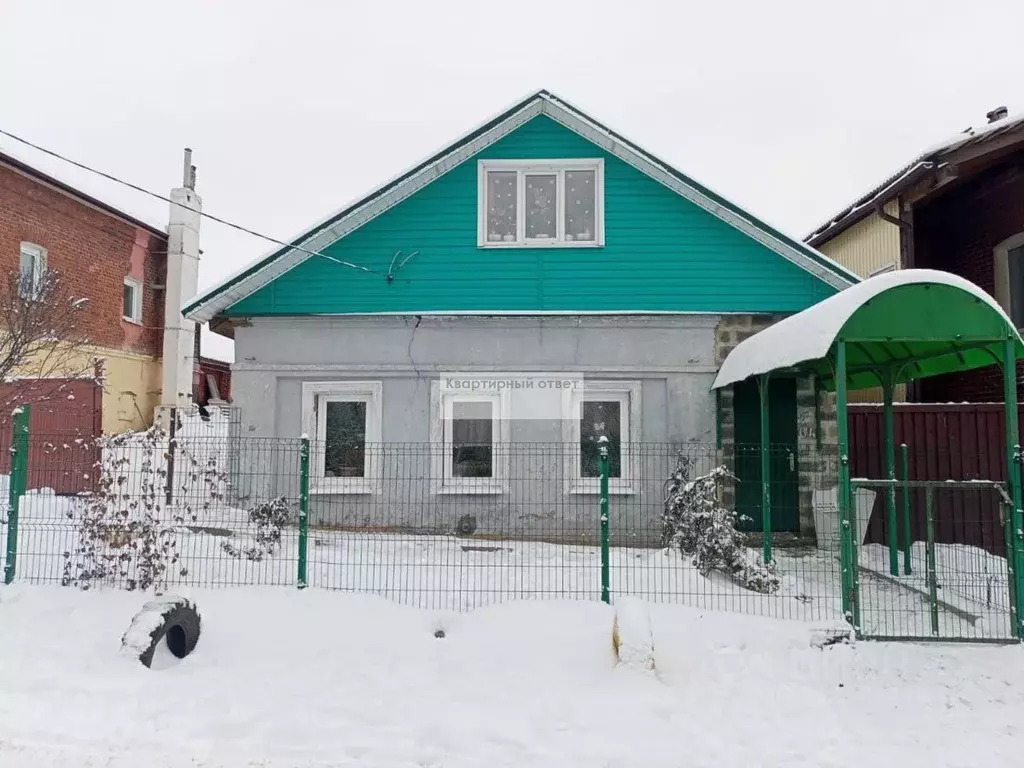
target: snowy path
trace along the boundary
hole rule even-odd
[[[612,609],[595,602],[519,601],[458,614],[421,611],[380,598],[329,591],[258,588],[190,591],[204,615],[204,633],[194,656],[164,671],[149,671],[117,655],[118,640],[145,596],[118,591],[83,592],[55,587],[21,586],[0,591],[0,765],[11,768],[54,766],[154,766],[297,768],[301,766],[360,766],[367,768],[518,766],[694,767],[891,765],[914,767],[1013,765],[1024,715],[1024,667],[1021,648],[863,644],[819,649],[809,647],[809,625],[659,604],[650,606],[658,675],[616,669],[611,644]],[[433,638],[439,625],[448,637]]]

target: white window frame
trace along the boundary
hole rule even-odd
[[[603,158],[532,160],[478,160],[478,248],[591,248],[604,246],[604,161]],[[487,210],[486,185],[487,173],[496,171],[517,171],[517,233],[515,242],[487,241]],[[595,236],[593,241],[565,241],[565,171],[595,171]],[[552,174],[557,175],[556,190],[556,237],[552,239],[527,239],[525,235],[526,221],[525,190],[525,175]]]
[[[302,383],[302,432],[312,439],[310,493],[317,494],[377,494],[381,493],[382,467],[382,381],[318,381]],[[326,426],[326,402],[366,402],[366,427],[363,477],[327,478],[324,473]]]
[[[131,287],[134,293],[134,297],[131,315],[124,314],[122,306],[122,319],[132,323],[141,325],[142,319],[142,294],[143,286],[142,281],[132,277],[126,276],[123,283],[125,287]]]
[[[609,493],[616,495],[631,495],[637,493],[639,478],[638,453],[642,408],[641,396],[642,382],[618,380],[598,381],[587,379],[582,389],[574,389],[563,392],[563,442],[566,447],[563,467],[567,494],[600,494],[600,478],[582,478],[582,460],[580,448],[581,433],[580,428],[581,407],[584,401],[617,401],[621,404],[620,427],[623,441],[621,447],[621,478],[609,478]]]
[[[1020,232],[1000,242],[993,250],[995,286],[995,297],[997,302],[1011,319],[1013,315],[1012,310],[1012,298],[1009,283],[1009,252],[1024,245],[1024,232]]]
[[[506,389],[487,394],[471,393],[446,388],[441,381],[431,381],[431,426],[430,431],[432,492],[437,495],[452,494],[481,495],[500,495],[508,492],[509,472],[509,430],[510,394]],[[493,476],[489,478],[454,477],[452,462],[451,425],[455,402],[492,402],[492,454]]]
[[[43,276],[47,269],[47,249],[37,244],[24,241],[20,243],[18,272],[19,276],[19,297],[33,301],[37,300]],[[33,267],[32,282],[30,290],[26,291],[24,286],[21,282],[21,259],[23,255],[31,256]]]

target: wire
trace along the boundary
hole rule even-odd
[[[81,163],[41,146],[0,128],[1,134],[43,153],[79,168],[157,199],[190,210],[185,206],[165,196]],[[199,215],[210,220],[272,243],[302,252],[312,256],[317,256],[346,267],[388,278],[389,275],[358,264],[346,261],[291,243],[280,240],[200,210]]]

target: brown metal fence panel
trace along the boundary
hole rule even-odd
[[[895,443],[897,454],[897,478],[902,478],[900,445],[907,445],[909,460],[909,480],[1006,480],[1005,416],[1003,403],[984,404],[903,404],[894,406]],[[1005,554],[999,506],[989,494],[938,494],[936,498],[935,521],[937,542],[975,545],[995,554]],[[880,405],[857,405],[849,407],[851,473],[855,477],[881,479],[885,478],[883,411]],[[866,542],[886,543],[888,534],[884,493],[876,497]],[[920,493],[912,496],[912,539],[922,541],[925,535],[924,501]]]
[[[73,494],[92,489],[98,455],[94,439],[102,433],[102,387],[94,379],[64,379],[36,379],[18,380],[0,385],[0,402],[8,404],[13,408],[23,404],[31,405],[29,465],[35,469],[29,474],[28,490],[47,488],[58,494]],[[11,415],[5,412],[0,418],[0,474],[10,474]]]

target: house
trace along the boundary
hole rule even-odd
[[[737,495],[756,488],[761,467],[736,447],[760,441],[757,384],[743,381],[717,398],[709,390],[719,365],[733,346],[780,316],[803,310],[857,280],[851,272],[723,198],[550,92],[539,90],[436,153],[187,304],[184,315],[236,340],[232,390],[247,437],[283,438],[280,461],[289,467],[246,473],[250,480],[262,475],[271,494],[274,477],[293,477],[298,454],[285,448],[303,433],[313,437],[313,519],[340,525],[448,530],[463,525],[486,532],[567,538],[594,533],[599,437],[610,439],[611,495],[643,516],[645,535],[656,538],[664,482],[681,447],[701,456],[704,468],[723,457],[742,476]],[[772,383],[772,441],[781,449],[771,477],[779,479],[772,517],[776,529],[810,533],[819,405],[813,380],[780,377]],[[759,490],[748,505],[759,526]],[[612,525],[627,525],[624,513]]]
[[[986,125],[969,129],[926,150],[810,233],[805,242],[864,278],[889,270],[915,267],[939,269],[965,277],[995,297],[1019,327],[1024,327],[1024,115],[1010,116],[1004,106],[988,112]],[[1004,384],[997,368],[985,369],[923,380],[911,386],[906,399],[923,403],[1002,402]],[[1024,392],[1018,376],[1018,398]]]
[[[152,424],[157,405],[188,405],[192,400],[194,324],[181,318],[180,304],[197,292],[199,201],[194,188],[194,168],[186,150],[186,175],[181,187],[171,192],[170,218],[166,226],[146,222],[47,173],[8,152],[0,153],[0,266],[4,284],[15,278],[30,291],[46,274],[56,274],[79,303],[75,334],[86,339],[84,344],[77,343],[58,369],[44,370],[28,361],[16,371],[22,400],[47,404],[32,411],[36,433],[89,435],[141,428]],[[58,397],[39,397],[49,381],[67,377]],[[73,344],[71,339],[60,339],[65,351]]]

